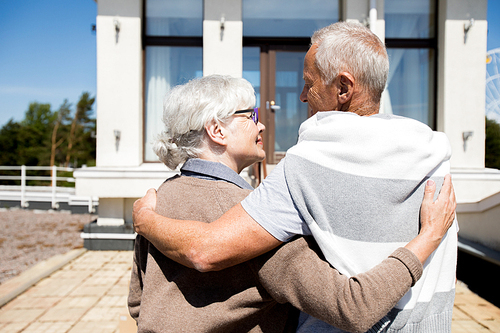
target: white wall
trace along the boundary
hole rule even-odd
[[[203,28],[203,75],[218,74],[230,75],[236,77],[242,77],[243,63],[242,57],[243,55],[242,38],[243,31],[242,16],[242,6],[241,1],[227,0],[205,0]],[[221,29],[221,19],[223,22],[223,29]]]
[[[484,168],[484,145],[485,135],[484,124],[486,59],[487,43],[487,24],[486,20],[487,8],[487,0],[465,0],[461,1],[441,0],[439,9],[438,82],[438,130],[445,132],[449,138],[452,146],[453,155],[451,161],[452,168]],[[464,41],[464,24],[468,23],[470,18],[474,18],[474,24],[469,30],[466,41]],[[473,132],[472,136],[468,139],[464,150],[463,132]]]
[[[141,37],[141,25],[142,5],[140,0],[99,0],[98,4],[97,29],[97,160],[97,167],[120,166],[137,166],[142,163],[143,121],[142,83],[143,79]],[[117,35],[115,28],[115,21],[120,24],[120,30]],[[115,140],[115,130],[120,132],[120,141]]]

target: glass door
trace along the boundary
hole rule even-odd
[[[261,53],[261,94],[260,107],[263,122],[266,127],[264,142],[267,155],[267,162],[271,164],[277,164],[280,159],[284,157],[287,150],[297,142],[299,125],[307,118],[307,104],[300,102],[299,98],[304,85],[303,76],[303,62],[306,51],[291,51],[269,50],[270,51]]]

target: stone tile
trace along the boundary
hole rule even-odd
[[[73,324],[72,322],[42,322],[36,321],[28,326],[25,330],[21,331],[24,333],[47,333],[66,332],[70,329]]]
[[[5,333],[15,333],[22,332],[24,328],[28,325],[28,323],[16,322],[14,323],[0,324],[0,332]]]
[[[52,307],[62,300],[62,297],[56,297],[50,296],[52,297],[19,297],[8,303],[4,308],[5,309],[47,309]]]
[[[80,286],[75,289],[71,292],[69,296],[73,297],[78,296],[99,296],[99,297],[103,296],[108,292],[111,287],[112,286]]]
[[[119,321],[108,321],[110,322],[103,321],[99,322],[93,321],[80,321],[73,327],[71,329],[68,333],[110,333],[117,332],[119,324]]]
[[[96,305],[96,307],[106,308],[109,307],[119,307],[126,308],[127,306],[127,299],[128,295],[107,295],[103,297],[102,297]]]
[[[105,270],[116,271],[124,271],[122,272],[128,271],[131,269],[132,265],[132,260],[129,262],[110,262],[103,266],[104,271]]]
[[[461,310],[478,321],[487,320],[494,320],[495,318],[500,319],[500,309],[496,308],[491,303],[484,301],[475,303],[471,302],[465,304],[457,305]]]
[[[452,320],[471,320],[473,319],[459,308],[460,307],[455,306],[453,309],[453,315]]]
[[[102,307],[95,307],[88,311],[85,315],[81,320],[82,321],[105,322],[109,322],[116,321],[117,325],[121,314],[124,312],[123,308],[118,308],[110,307],[112,308]]]
[[[111,261],[118,255],[118,251],[87,251],[84,256],[79,258],[83,262],[90,263],[94,263],[98,262],[103,263]]]
[[[495,332],[500,332],[500,318],[497,318],[493,320],[480,320],[479,323],[487,327],[490,331]]]
[[[114,278],[118,280],[119,279],[122,277],[124,272],[126,272],[126,270],[123,270],[118,268],[116,269],[102,269],[95,273],[92,277],[95,278]]]
[[[77,296],[73,297],[66,297],[59,303],[54,307],[57,308],[62,309],[73,308],[85,308],[89,309],[97,304],[99,300],[99,296]]]
[[[112,261],[116,262],[120,262],[131,263],[133,259],[133,251],[120,251],[116,256],[114,260]]]
[[[95,277],[90,277],[90,278],[86,280],[79,285],[79,287],[83,288],[92,287],[106,287],[110,288],[118,282],[118,278],[116,277],[101,277],[93,278]]]
[[[51,296],[55,297],[58,296],[66,296],[82,282],[78,279],[65,279],[61,281],[54,279],[45,279],[30,289],[26,293],[32,297]]]
[[[45,314],[38,319],[38,321],[43,322],[70,322],[75,323],[80,320],[84,314],[88,311],[88,308],[68,308],[64,309],[60,308],[53,308],[48,310]]]
[[[107,295],[116,296],[128,295],[129,290],[128,286],[115,285],[108,291]]]
[[[452,324],[452,333],[484,333],[491,332],[489,329],[479,324],[472,320],[467,320],[469,321],[453,321]]]
[[[128,272],[122,276],[118,282],[118,284],[124,286],[128,288],[130,284],[131,274],[132,273]]]
[[[0,323],[29,323],[33,321],[43,314],[47,310],[43,309],[12,309],[4,310],[0,309]]]
[[[59,270],[50,276],[51,279],[59,279],[57,280],[64,279],[78,279],[82,281],[89,277],[92,273],[92,271],[85,270],[81,270],[70,269],[66,270]]]

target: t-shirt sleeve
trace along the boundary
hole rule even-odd
[[[247,213],[258,223],[272,235],[280,241],[285,242],[297,235],[311,235],[309,228],[296,207],[289,192],[284,173],[284,161],[282,160],[256,189],[247,197],[241,202],[242,206]]]

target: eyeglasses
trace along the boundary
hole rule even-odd
[[[256,124],[258,123],[259,119],[258,112],[258,108],[256,107],[257,108],[243,110],[239,110],[234,112],[234,114],[239,114],[251,112],[250,117],[254,122]]]

